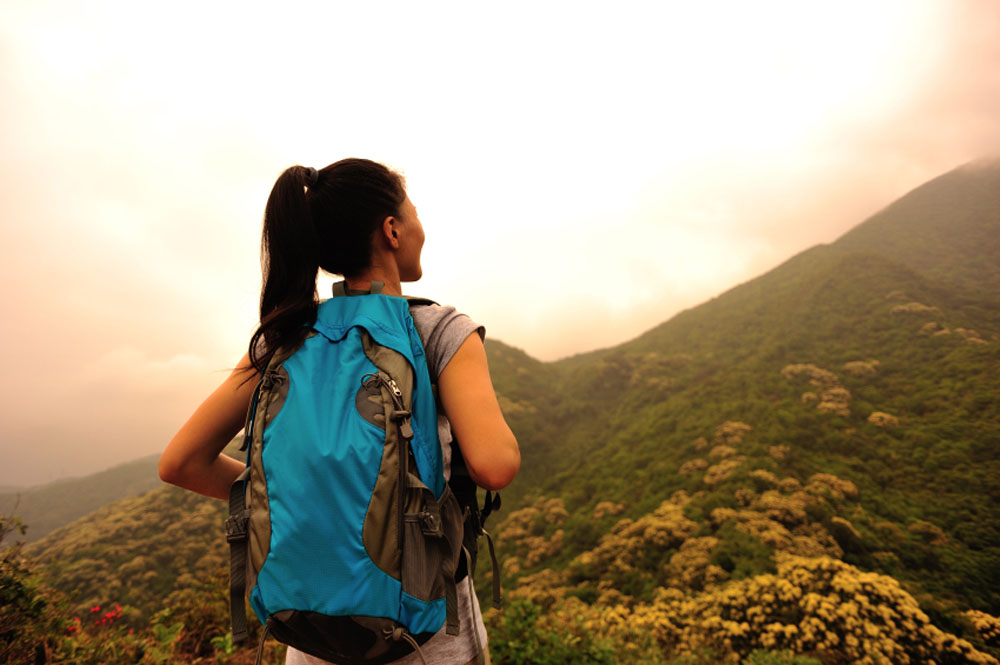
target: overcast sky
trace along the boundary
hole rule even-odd
[[[957,165],[1000,152],[1000,10],[996,0],[718,2],[292,3],[279,11],[274,3],[0,1],[0,219],[3,379],[0,389],[0,485],[28,485],[91,472],[162,449],[178,426],[241,356],[254,326],[259,282],[259,227],[266,196],[279,172],[295,163],[319,167],[346,156],[370,157],[402,170],[425,227],[424,279],[408,291],[453,304],[487,326],[488,334],[546,360],[620,343],[818,243],[829,242],[902,194]]]

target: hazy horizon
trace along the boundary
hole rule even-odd
[[[641,330],[631,337],[603,347],[597,347],[576,352],[567,355],[562,358],[555,358],[542,361],[545,362],[556,362],[566,357],[612,347],[625,343],[645,333],[650,329],[667,322],[682,312],[687,310],[696,308],[712,299],[745,283],[753,280],[763,275],[801,253],[821,245],[831,244],[840,238],[839,237],[827,243],[819,243],[803,249],[802,251],[783,258],[779,261],[777,265],[747,279],[730,285],[719,292],[703,301],[678,311],[671,315],[666,319],[652,325],[649,329]],[[125,465],[151,455],[149,453],[133,457],[114,462],[104,467],[94,469],[84,473],[67,475],[27,485],[11,485],[0,483],[0,492],[14,492],[33,488],[51,483],[83,477],[111,469],[116,467]],[[977,163],[986,164],[991,164],[1000,161],[1000,155],[994,155],[969,162],[956,168],[963,166],[970,166],[974,167]],[[845,233],[868,220],[872,216],[876,214],[893,203],[896,199],[890,201],[856,224],[848,228]],[[321,281],[334,281],[332,278],[320,276]],[[531,354],[521,347],[521,350],[531,355]],[[506,340],[498,340],[506,344]],[[917,187],[921,185],[926,183],[920,183]],[[510,347],[515,345],[508,344]]]
[[[454,305],[486,326],[488,335],[545,361],[619,344],[821,243],[829,243],[906,192],[962,164],[1000,152],[1000,10],[989,0],[862,3],[816,8],[789,1],[676,8],[625,3],[611,12],[569,4],[505,6],[503,13],[452,3],[432,7],[305,5],[297,14],[181,3],[166,10],[107,0],[70,8],[44,1],[0,7],[5,117],[0,126],[3,204],[3,343],[9,352],[0,408],[0,485],[27,486],[89,473],[156,452],[241,356],[256,319],[260,218],[270,186],[283,168],[298,163],[319,167],[350,154],[378,159],[403,171],[427,233],[423,279],[406,291]]]

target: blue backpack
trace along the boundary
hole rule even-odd
[[[247,450],[246,468],[233,485],[226,528],[231,550],[231,602],[234,642],[246,639],[248,631],[243,597],[248,588],[252,609],[266,629],[279,640],[314,656],[346,665],[378,665],[406,656],[446,624],[448,634],[459,634],[455,577],[463,541],[463,512],[444,479],[435,400],[424,352],[405,299],[377,294],[346,296],[342,282],[335,287],[335,297],[320,304],[313,328],[298,347],[276,349],[255,391],[248,414],[244,446]]]

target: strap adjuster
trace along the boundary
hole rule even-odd
[[[422,531],[424,535],[442,538],[444,534],[440,515],[432,512],[425,512],[421,514],[422,520]]]
[[[250,510],[244,510],[242,514],[232,515],[225,520],[227,542],[231,543],[245,542],[248,538],[248,529]]]
[[[425,510],[417,513],[407,513],[404,521],[419,524],[423,535],[440,538],[445,536],[441,517],[439,512]]]

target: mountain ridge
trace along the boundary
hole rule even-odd
[[[141,457],[89,475],[65,478],[38,485],[0,492],[0,513],[17,515],[29,528],[24,538],[25,543],[37,541],[61,526],[83,517],[113,501],[126,497],[141,495],[162,485],[156,470],[159,454]]]

